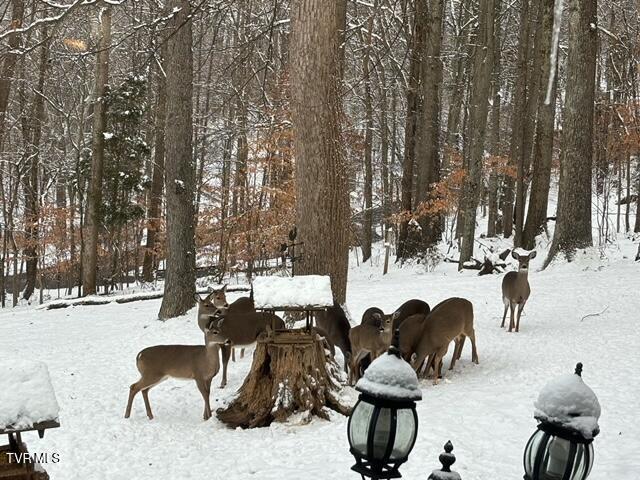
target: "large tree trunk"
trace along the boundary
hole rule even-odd
[[[537,101],[538,110],[534,151],[533,158],[533,176],[526,223],[524,229],[522,247],[532,249],[535,245],[535,238],[540,232],[547,215],[548,197],[551,178],[551,165],[552,161],[555,114],[556,82],[554,81],[552,87],[551,100],[549,104],[545,104],[547,80],[551,72],[552,65],[550,59],[553,23],[554,17],[554,0],[541,0],[542,4],[541,23],[539,27],[541,29],[540,44],[535,46],[540,60],[539,76],[544,87],[539,89]],[[534,70],[533,75],[539,75]]]
[[[362,261],[365,262],[370,259],[372,246],[373,214],[373,167],[372,163],[373,143],[373,101],[372,97],[370,60],[371,54],[371,44],[373,25],[373,14],[370,14],[368,24],[368,29],[365,51],[363,62],[363,73],[365,90],[364,95],[365,119],[364,166],[365,173],[364,178],[364,192],[365,208],[363,222],[362,247]],[[374,3],[373,12],[377,11],[377,0]]]
[[[23,127],[25,144],[25,155],[28,172],[22,177],[25,200],[24,214],[25,218],[25,238],[26,242],[23,252],[26,262],[26,283],[22,298],[29,300],[34,291],[36,282],[38,263],[39,186],[38,181],[40,145],[43,124],[45,120],[44,96],[44,89],[47,71],[50,42],[47,38],[47,28],[42,33],[45,38],[44,43],[41,47],[40,65],[37,92],[34,97],[31,118],[23,119]]]
[[[423,2],[417,2],[413,30],[409,77],[407,91],[407,108],[405,124],[405,130],[404,155],[402,163],[401,198],[401,211],[408,216],[412,210],[412,196],[415,154],[416,131],[421,109],[419,90],[422,57],[424,53],[426,29],[426,17],[427,13]],[[404,219],[400,224],[397,253],[397,259],[410,258],[416,251],[408,243],[408,220]]]
[[[158,88],[155,118],[154,153],[152,181],[147,218],[147,232],[143,263],[143,279],[148,282],[153,281],[153,271],[157,264],[157,236],[159,229],[163,186],[164,182],[165,148],[166,98],[166,80],[164,72],[158,71]],[[166,56],[166,49],[163,50]]]
[[[509,162],[511,170],[505,177],[505,196],[503,212],[503,231],[505,239],[510,237],[513,231],[514,223],[514,210],[516,179],[519,179],[518,188],[522,187],[524,160],[523,144],[524,140],[524,130],[526,122],[528,65],[530,32],[529,9],[530,0],[522,0],[520,15],[519,36],[517,56],[517,68],[515,88],[513,93],[514,105],[511,119],[512,127]],[[515,171],[516,177],[512,176]],[[517,193],[522,193],[519,189]]]
[[[303,244],[303,258],[296,265],[297,273],[330,275],[335,300],[339,303],[345,302],[348,264],[349,224],[349,203],[346,167],[340,139],[339,66],[339,53],[338,9],[336,3],[319,0],[295,0],[291,8],[292,29],[290,54],[291,58],[291,101],[296,163],[296,210],[298,238]]]
[[[101,12],[100,38],[98,44],[98,50],[96,62],[96,75],[94,97],[92,144],[91,173],[87,195],[87,208],[84,226],[83,245],[84,249],[82,275],[83,295],[96,294],[98,231],[101,223],[102,185],[104,153],[104,135],[106,123],[106,107],[104,99],[109,77],[109,57],[111,38],[111,7],[105,7]]]
[[[326,354],[326,343],[315,332],[291,331],[277,334],[271,338],[258,340],[251,369],[238,394],[229,406],[217,410],[218,419],[232,428],[251,428],[268,426],[274,421],[284,421],[293,413],[304,414],[304,421],[310,421],[312,414],[328,420],[328,407],[345,415],[349,415],[349,408],[339,401],[340,380],[344,375],[337,363]]]
[[[18,57],[18,48],[20,44],[21,37],[21,33],[13,33],[7,37],[9,50],[0,57],[0,148],[2,147],[4,138],[4,129],[5,119],[13,77]],[[11,6],[12,12],[10,25],[12,29],[18,29],[22,27],[24,12],[24,0],[11,0]]]
[[[559,194],[556,227],[552,244],[545,266],[561,251],[570,261],[576,249],[593,245],[591,222],[592,139],[593,131],[593,115],[595,91],[595,78],[597,47],[597,0],[570,0],[568,7],[568,19],[569,31],[565,102],[563,117],[563,144]]]
[[[165,186],[167,209],[167,262],[165,292],[159,314],[159,319],[166,319],[182,315],[194,305],[195,285],[195,223],[194,213],[195,169],[192,146],[192,136],[193,132],[192,111],[193,71],[191,6],[189,0],[172,0],[169,4],[169,8],[180,8],[179,12],[170,23],[172,34],[167,40],[166,73],[167,114],[166,124],[172,128],[167,128],[165,134],[166,149],[165,172]]]
[[[495,0],[480,0],[478,32],[474,57],[474,67],[473,82],[470,100],[469,140],[465,146],[465,156],[468,160],[468,167],[463,194],[464,195],[462,241],[460,252],[459,269],[470,259],[473,253],[476,218],[476,213],[482,186],[482,176],[483,158],[489,99],[491,87],[491,73],[493,72]]]
[[[423,104],[420,121],[418,125],[415,152],[417,168],[416,191],[416,209],[422,203],[424,207],[429,200],[433,200],[432,185],[440,181],[440,86],[442,82],[442,62],[440,56],[442,40],[442,24],[444,12],[444,0],[418,0],[424,2],[428,15],[427,30],[424,56],[422,62],[421,86],[422,90]],[[440,212],[430,212],[425,215],[420,216],[419,221],[421,228],[421,246],[423,250],[436,243],[440,239],[442,221]]]

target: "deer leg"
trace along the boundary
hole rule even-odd
[[[480,363],[479,362],[476,345],[475,330],[472,330],[468,335],[470,339],[472,347],[472,362],[476,364]]]
[[[138,387],[138,381],[130,386],[130,390],[127,404],[125,413],[124,418],[129,418],[130,416],[132,405],[133,400],[135,396],[140,390]]]
[[[503,298],[504,308],[503,317],[501,325],[501,328],[504,328],[506,316],[509,308],[510,303],[507,299]]]
[[[359,367],[360,353],[356,354],[352,354],[350,361],[349,378],[349,384],[354,386],[358,379],[359,373]]]
[[[416,372],[416,373],[420,373],[421,367],[427,356],[426,352],[419,352],[414,360],[413,365],[413,367]],[[427,367],[428,369],[428,364]]]
[[[232,348],[231,351],[231,358],[232,362],[235,362],[236,360],[235,352],[235,348]]]
[[[515,308],[515,304],[514,302],[510,302],[510,321],[509,328],[508,332],[512,332],[512,330],[514,327],[515,323],[514,316]]]
[[[243,348],[245,347],[241,348],[240,353],[240,358],[243,359],[245,354],[245,348]]]
[[[223,369],[223,373],[220,388],[225,388],[227,381],[227,372],[228,364],[231,353],[232,347],[225,344],[220,348],[222,359]]]
[[[515,326],[515,330],[517,334],[519,331],[520,318],[525,305],[525,302],[523,302],[518,305],[517,317],[517,321]]]
[[[125,418],[129,418],[131,412],[132,404],[134,398],[138,392],[143,391],[143,397],[145,401],[145,405],[149,419],[153,418],[149,404],[146,390],[147,390],[159,383],[164,379],[161,377],[155,377],[149,378],[141,377],[139,381],[135,383],[130,386],[130,392],[128,402],[125,413]]]
[[[142,394],[145,405],[146,412],[149,419],[153,419],[153,415],[151,409],[149,400],[148,393],[151,387],[145,388],[147,389],[142,390]]]
[[[442,361],[448,349],[448,345],[447,345],[434,353],[433,357],[434,367],[434,379],[433,384],[436,385],[438,384],[438,381],[441,374]]]
[[[209,399],[210,395],[210,386],[212,378],[208,379],[204,379],[196,378],[196,383],[199,390],[204,400],[204,406],[203,419],[206,421],[212,416],[211,412]]]

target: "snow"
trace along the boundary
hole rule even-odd
[[[30,428],[36,423],[51,420],[58,421],[59,406],[51,383],[47,367],[43,362],[6,360],[0,364],[0,430],[9,427],[13,429],[23,429]]]
[[[333,305],[333,296],[329,277],[318,275],[303,275],[305,276],[287,277],[265,276],[258,277],[253,281],[254,301],[256,308],[291,307],[320,307]]]
[[[110,132],[104,132],[103,134],[104,140],[109,140],[113,138],[114,136],[114,134]]]
[[[417,376],[413,369],[407,362],[393,354],[388,353],[384,353],[373,362],[365,372],[363,377],[356,384],[356,390],[366,393],[374,397],[387,399],[400,400],[422,400],[422,392],[419,387]]]
[[[598,421],[601,413],[601,408],[595,393],[584,382],[581,376],[574,374],[564,374],[550,381],[541,391],[535,405],[535,415],[536,419],[546,422],[554,423],[579,432],[585,439],[592,439],[599,431]]]

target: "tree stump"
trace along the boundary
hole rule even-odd
[[[328,407],[347,416],[352,408],[341,403],[339,399],[339,392],[344,375],[340,367],[329,355],[325,340],[314,331],[298,330],[291,330],[284,332],[279,332],[258,340],[250,372],[239,390],[236,398],[225,408],[217,409],[218,419],[230,427],[252,428],[268,426],[274,421],[283,421],[293,414],[306,414],[306,421],[310,420],[312,415],[328,419]]]

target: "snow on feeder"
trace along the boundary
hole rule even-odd
[[[582,364],[578,362],[574,374],[565,374],[551,381],[542,389],[536,402],[534,416],[539,422],[538,429],[528,441],[524,455],[525,480],[584,480],[589,476],[593,463],[593,439],[599,432],[598,420],[601,410],[596,394],[581,380]]]
[[[421,400],[422,396],[417,377],[410,365],[401,358],[398,346],[398,331],[395,331],[393,344],[388,352],[380,356],[369,366],[364,375],[357,383],[355,388],[361,393],[348,422],[348,435],[350,450],[356,461],[352,469],[364,476],[376,479],[400,478],[399,466],[406,461],[415,443],[418,425],[415,401]]]

